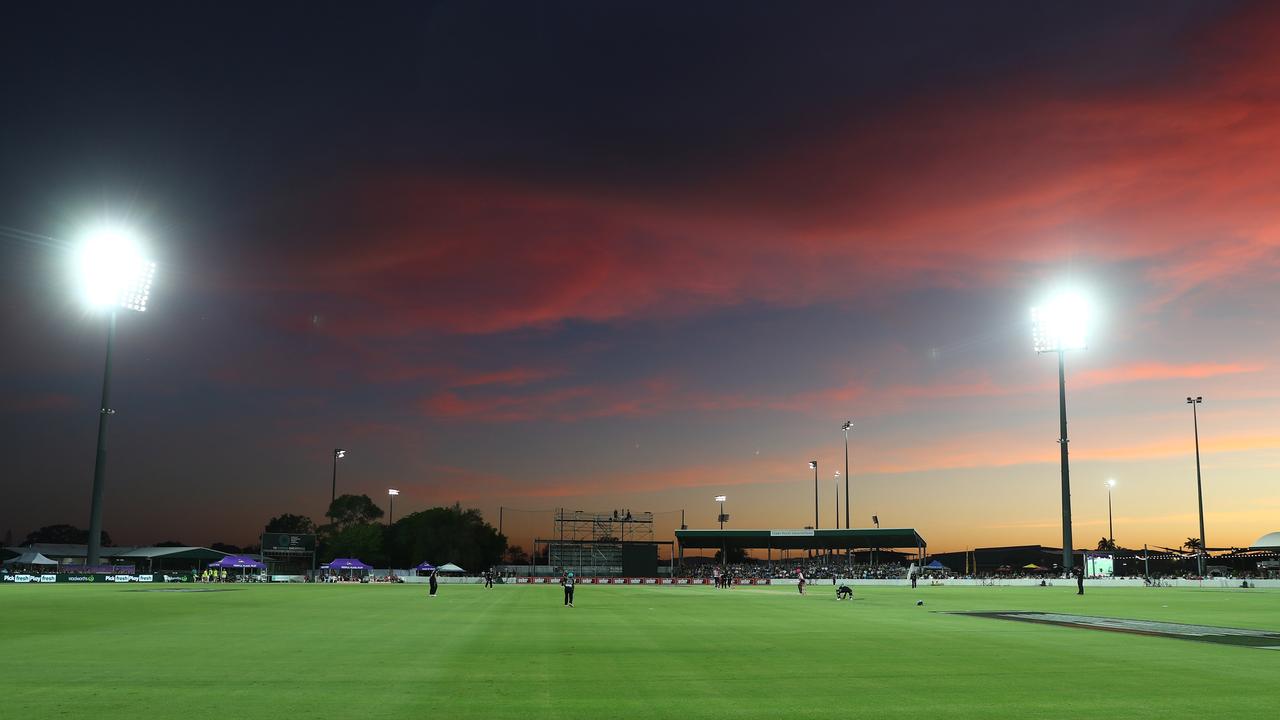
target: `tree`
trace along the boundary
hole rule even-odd
[[[316,524],[307,516],[286,513],[272,518],[266,523],[265,532],[293,534],[312,534],[316,532]]]
[[[1099,540],[1096,550],[1104,551],[1108,550],[1113,551],[1117,549],[1115,541],[1108,538],[1104,537]]]
[[[1201,539],[1192,537],[1194,538],[1188,538],[1183,547],[1192,552],[1198,552],[1202,546]]]
[[[523,565],[531,563],[529,555],[525,552],[521,546],[509,546],[503,557],[504,563],[512,565]]]
[[[727,550],[727,563],[744,563],[747,559],[747,554],[745,549],[740,547],[729,547]],[[717,563],[721,562],[721,551],[717,550],[714,557]]]
[[[507,539],[485,521],[477,509],[461,509],[460,503],[450,507],[439,507],[408,515],[397,522],[388,530],[386,547],[391,564],[396,567],[409,567],[425,560],[438,564],[453,562],[470,571],[486,570],[500,561],[507,548]]]
[[[154,544],[154,547],[187,547],[187,545],[181,541],[171,540],[167,540]]]
[[[351,557],[358,558],[374,566],[384,566],[386,557],[383,551],[384,528],[380,525],[372,523],[354,523],[336,531],[328,538],[322,557],[327,561],[339,557]]]
[[[218,542],[214,542],[209,547],[213,550],[229,554],[240,554],[242,551],[240,547],[234,545]]]
[[[70,525],[63,524],[42,527],[28,534],[23,545],[29,545],[37,543],[79,544],[87,544],[89,539],[89,532]],[[103,547],[113,546],[109,534],[103,531],[101,537]]]
[[[332,524],[331,531],[336,533],[351,525],[373,523],[383,516],[384,512],[366,495],[342,495],[335,499],[326,513]]]

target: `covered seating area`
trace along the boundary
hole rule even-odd
[[[683,565],[685,549],[708,549],[726,552],[730,549],[763,550],[771,567],[774,560],[785,561],[795,552],[817,552],[840,553],[849,558],[858,550],[914,549],[917,560],[924,559],[927,544],[915,529],[866,528],[821,530],[805,529],[741,530],[675,530],[679,552],[679,563]]]

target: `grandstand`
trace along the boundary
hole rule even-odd
[[[776,550],[778,560],[788,559],[790,552],[842,553],[847,564],[853,564],[853,554],[858,550],[880,551],[888,549],[914,549],[915,553],[904,558],[919,563],[924,557],[928,545],[915,529],[907,528],[885,528],[816,530],[805,529],[739,530],[677,530],[675,534],[679,549],[679,557],[682,565],[685,549],[711,549],[724,552],[730,549],[765,550],[768,564],[773,564]],[[895,553],[895,559],[904,557]]]

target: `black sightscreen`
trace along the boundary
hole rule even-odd
[[[653,577],[657,576],[658,559],[657,544],[629,543],[622,546],[623,577]]]

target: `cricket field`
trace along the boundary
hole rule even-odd
[[[0,707],[8,718],[94,717],[269,718],[629,718],[788,718],[1160,718],[1264,718],[1280,712],[1280,648],[1264,636],[1280,632],[1280,591],[1259,589],[1097,588],[1077,597],[1074,587],[856,587],[854,601],[836,601],[831,586],[816,585],[802,598],[793,587],[578,586],[575,608],[565,608],[559,586],[445,585],[434,599],[419,585],[350,585],[84,586],[60,585],[0,586]],[[1199,635],[1162,636],[1075,626],[967,615],[960,612],[1035,613],[1033,620],[1073,615],[1254,630],[1211,642]]]

